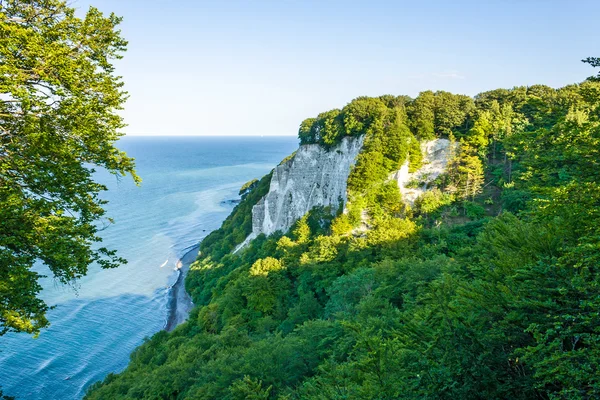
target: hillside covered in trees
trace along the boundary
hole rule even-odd
[[[331,147],[345,136],[365,135],[364,146],[349,177],[347,210],[313,209],[288,232],[259,237],[238,253],[231,252],[251,231],[251,208],[268,192],[270,175],[243,188],[243,199],[220,228],[202,242],[200,256],[187,277],[186,286],[196,305],[188,321],[170,333],[158,332],[132,354],[129,368],[91,387],[86,399],[590,399],[600,397],[600,83],[592,80],[558,89],[542,86],[520,87],[483,92],[474,98],[443,92],[423,92],[416,98],[387,96],[355,99],[341,110],[331,110],[301,123],[299,141]],[[402,201],[396,182],[388,178],[409,158],[412,170],[421,164],[420,142],[443,137],[460,143],[445,172],[411,208]]]

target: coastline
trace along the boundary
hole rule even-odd
[[[176,282],[169,288],[167,311],[167,318],[166,323],[163,329],[169,332],[173,330],[178,325],[187,320],[189,313],[193,307],[193,303],[185,288],[185,278],[189,270],[190,266],[196,259],[199,249],[199,245],[196,245],[183,255],[178,262],[178,276]]]

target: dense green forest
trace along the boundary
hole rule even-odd
[[[423,92],[416,98],[387,96],[355,99],[342,109],[325,112],[300,124],[299,141],[332,147],[346,135],[365,135],[364,147],[349,178],[347,211],[314,209],[287,232],[258,237],[239,253],[230,253],[251,231],[251,207],[267,192],[270,175],[243,187],[243,199],[222,226],[203,241],[199,258],[187,277],[186,286],[196,305],[188,321],[170,333],[158,332],[132,354],[129,368],[90,387],[86,399],[589,399],[600,398],[600,83],[592,80],[558,89],[536,86],[494,90],[470,97],[443,92]],[[445,173],[413,207],[405,206],[395,183],[387,178],[408,158],[414,170],[423,162],[419,142],[441,137],[460,143]]]

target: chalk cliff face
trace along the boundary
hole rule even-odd
[[[409,166],[408,161],[404,163],[400,169],[391,176],[392,179],[396,180],[404,201],[412,206],[415,200],[428,189],[428,185],[436,179],[440,175],[446,171],[448,163],[457,147],[457,144],[452,142],[447,139],[438,139],[421,143],[421,151],[423,155],[423,166],[413,173],[409,173]],[[415,188],[408,184],[415,181],[419,183]]]
[[[346,137],[337,145],[328,150],[317,144],[302,145],[293,157],[286,162],[276,167],[273,173],[268,194],[253,207],[252,213],[253,231],[246,241],[239,246],[241,248],[252,239],[262,233],[268,235],[277,231],[286,232],[297,220],[303,216],[315,206],[331,206],[333,212],[337,211],[340,205],[345,205],[347,198],[347,181],[350,172],[362,147],[364,137]]]
[[[350,172],[363,145],[364,137],[345,137],[338,146],[328,149],[316,144],[302,145],[293,157],[275,168],[271,179],[269,191],[252,209],[252,233],[236,248],[235,252],[244,247],[253,239],[262,234],[269,235],[277,231],[287,232],[293,224],[315,206],[330,206],[333,213],[341,206],[345,206],[347,199],[347,182]],[[412,205],[417,198],[428,189],[428,184],[444,173],[457,145],[444,138],[421,143],[423,158],[423,167],[410,174],[408,161],[397,171],[390,175],[390,179],[396,180],[405,202]],[[414,187],[408,183],[418,181],[418,187]]]

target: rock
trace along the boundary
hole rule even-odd
[[[340,206],[345,206],[347,199],[347,182],[350,172],[363,145],[364,136],[359,137],[346,137],[337,145],[329,149],[316,144],[302,145],[295,155],[275,168],[271,179],[269,191],[252,209],[252,233],[233,251],[236,252],[247,245],[251,240],[261,234],[269,235],[277,231],[287,232],[296,221],[316,206],[330,206],[332,212],[336,212]],[[412,205],[417,198],[428,189],[428,185],[445,171],[457,144],[444,138],[422,143],[421,148],[423,155],[423,167],[410,174],[408,161],[397,171],[390,175],[390,179],[396,180],[405,202]],[[369,229],[365,212],[360,230],[364,233]],[[419,181],[419,186],[411,189],[406,185],[413,180]]]
[[[269,192],[252,208],[252,234],[235,251],[245,246],[250,240],[263,233],[268,235],[278,231],[286,232],[297,220],[303,216],[315,206],[331,206],[332,211],[336,212],[341,205],[345,205],[347,198],[346,188],[349,174],[363,145],[364,137],[346,137],[337,145],[329,149],[316,144],[302,145],[293,157],[275,168],[270,184]]]
[[[389,177],[397,181],[404,202],[412,206],[417,198],[427,190],[429,184],[446,171],[447,165],[458,145],[458,144],[447,139],[438,139],[430,141],[424,142],[420,145],[423,156],[423,166],[418,170],[410,174],[408,160],[403,164],[401,168]],[[408,183],[415,181],[420,182],[417,188],[407,187]]]

